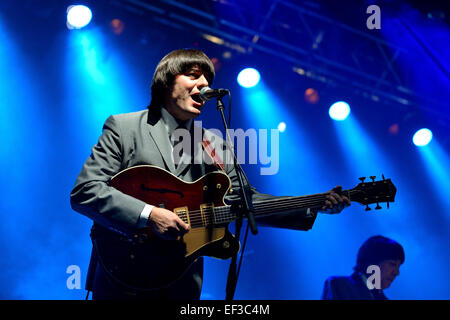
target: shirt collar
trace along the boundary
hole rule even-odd
[[[162,107],[161,110],[161,115],[166,129],[170,136],[174,130],[180,126],[184,127],[188,130],[190,130],[192,125],[193,120],[191,119],[183,123],[182,122],[178,122],[176,118],[171,115],[167,110],[166,108]]]

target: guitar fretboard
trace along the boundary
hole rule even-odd
[[[261,217],[273,214],[281,214],[295,209],[320,208],[325,204],[327,193],[313,195],[292,197],[286,197],[253,202],[254,212],[255,217]],[[189,212],[189,219],[192,228],[226,224],[231,222],[237,219],[237,214],[230,205],[215,208],[211,206],[206,205],[200,210],[194,210]],[[350,190],[346,190],[341,192],[351,199],[353,193],[358,191]],[[185,215],[179,216],[188,224],[188,217]]]

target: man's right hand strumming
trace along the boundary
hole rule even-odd
[[[154,233],[161,238],[167,240],[175,240],[179,237],[182,236],[190,230],[190,226],[186,223],[177,215],[173,212],[169,210],[155,206],[153,207],[149,218],[147,224],[147,226],[151,228]]]

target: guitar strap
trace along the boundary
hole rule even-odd
[[[220,157],[216,152],[210,141],[203,135],[202,145],[204,149],[213,161],[213,162],[216,167],[216,168],[220,169],[225,173],[226,173],[223,161]]]

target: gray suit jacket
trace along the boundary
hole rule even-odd
[[[127,168],[144,164],[158,166],[174,174],[185,181],[194,181],[209,172],[219,170],[212,164],[203,163],[197,164],[180,164],[176,170],[171,157],[168,135],[164,126],[159,110],[153,111],[144,110],[137,112],[110,116],[105,122],[102,133],[97,144],[92,149],[92,153],[85,163],[71,193],[71,204],[73,209],[85,215],[101,226],[127,233],[133,233],[136,229],[140,215],[145,205],[142,201],[127,195],[108,185],[108,181],[117,173]],[[307,230],[311,228],[316,217],[314,213],[307,214],[305,210],[297,210],[292,212],[286,212],[281,215],[274,214],[268,217],[257,219],[257,224],[262,225],[301,230]],[[234,201],[239,193],[239,185],[233,165],[229,163],[225,165],[225,170],[232,182],[235,196],[227,196],[226,200],[230,202]],[[252,187],[254,201],[269,199],[274,196],[259,193]],[[215,135],[215,141],[211,141],[214,147],[219,147],[221,139]],[[210,132],[202,131],[206,134],[211,134]]]

